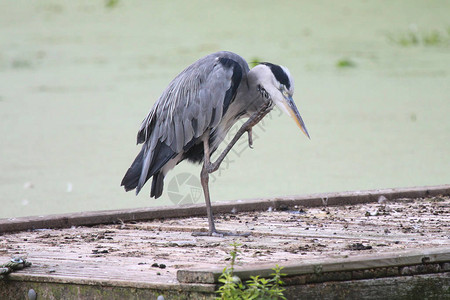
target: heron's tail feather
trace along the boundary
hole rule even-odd
[[[148,149],[144,146],[141,152],[143,151],[144,152],[143,156],[143,160],[141,162],[141,172],[138,183],[136,189],[136,196],[140,191],[141,189],[151,176],[153,175],[154,171],[152,173],[151,166],[153,159],[153,149]]]
[[[157,172],[157,173],[153,175],[151,191],[150,197],[155,197],[155,199],[159,198],[162,195],[164,183],[164,174],[161,172]]]
[[[144,150],[143,148],[135,159],[131,166],[127,171],[123,179],[122,178],[121,186],[124,186],[125,190],[128,191],[135,189],[138,187],[139,180],[141,176],[142,171],[143,161]],[[139,193],[138,189],[136,193]]]
[[[168,161],[176,156],[176,153],[168,146],[164,143],[158,142],[155,148],[145,151],[146,147],[143,147],[126,173],[121,184],[127,192],[136,188],[136,194],[138,194],[143,186],[148,180],[153,175],[153,179],[151,193],[151,197],[159,198],[162,194],[163,188],[163,182],[165,174],[161,170]]]

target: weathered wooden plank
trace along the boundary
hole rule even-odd
[[[338,272],[368,269],[418,265],[432,263],[450,262],[450,246],[438,249],[434,248],[381,254],[375,257],[373,255],[343,258],[303,260],[299,263],[293,262],[287,263],[279,263],[283,268],[283,272],[288,276],[295,276],[307,274],[322,274],[330,272]],[[214,267],[208,269],[196,268],[189,270],[178,270],[177,275],[178,282],[195,283],[217,283],[219,276],[223,273],[223,268]],[[273,270],[274,264],[266,265],[254,265],[236,266],[234,273],[243,280],[249,279],[252,276],[260,275],[262,277],[269,277]]]
[[[438,186],[432,186],[386,189],[332,193],[325,193],[300,196],[282,197],[215,203],[213,209],[217,213],[223,213],[266,210],[270,207],[277,209],[296,206],[310,207],[344,205],[375,202],[382,196],[390,200],[402,198],[417,198],[441,195],[450,195],[450,185],[440,185]],[[204,204],[193,204],[195,205],[143,208],[133,209],[84,212],[54,215],[4,219],[0,219],[0,233],[5,232],[10,232],[44,228],[68,228],[72,226],[78,226],[102,224],[107,224],[119,222],[160,219],[161,218],[178,218],[205,215],[206,211]]]
[[[253,226],[251,231],[253,236],[290,237],[315,238],[352,240],[360,238],[370,238],[370,240],[384,242],[391,241],[401,241],[405,239],[404,235],[398,234],[392,234],[388,236],[383,233],[375,233],[367,232],[363,234],[352,232],[343,232],[336,228],[327,229],[329,228],[322,229],[320,232],[314,231],[301,231],[296,228],[288,228],[284,226],[282,231],[274,232],[273,228],[273,224],[270,225],[272,226],[258,225]],[[179,226],[155,224],[130,224],[129,227],[138,229],[147,230],[173,231],[184,232],[198,232],[207,228],[207,224],[200,226]],[[247,232],[245,227],[236,231],[234,226],[227,224],[221,226],[221,230],[229,231],[233,231],[237,233],[243,233]],[[411,239],[414,235],[409,235],[407,239]],[[420,238],[420,234],[416,234],[415,237]]]

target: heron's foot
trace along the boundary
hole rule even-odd
[[[247,131],[259,123],[273,108],[273,104],[272,100],[270,100],[265,104],[249,118],[246,129]]]
[[[247,129],[248,136],[248,140],[249,148],[253,149],[253,141],[252,132],[252,128],[250,127],[251,128]]]
[[[208,231],[206,232],[194,232],[193,231],[192,236],[202,236],[221,237],[231,236],[238,237],[247,237],[251,235],[251,233],[249,232],[239,233],[235,232],[219,231]]]

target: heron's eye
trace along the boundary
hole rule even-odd
[[[280,84],[280,85],[279,89],[283,96],[287,98],[289,97],[289,93],[287,88],[284,84]]]

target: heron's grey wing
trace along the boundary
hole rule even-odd
[[[248,66],[245,60],[234,54],[227,52],[220,52],[205,57],[187,68],[172,81],[163,93],[144,121],[138,134],[138,143],[144,142],[143,151],[142,170],[137,187],[138,191],[150,177],[157,172],[172,158],[194,144],[198,138],[208,130],[217,126],[236,94],[237,89],[248,70]]]
[[[160,140],[170,146],[173,151],[179,153],[194,139],[198,138],[205,133],[206,130],[216,127],[232,101],[243,76],[242,67],[234,60],[223,57],[218,57],[211,61],[206,61],[195,64],[189,68],[174,80],[174,84],[169,86],[163,96],[167,97],[162,108],[157,111],[157,119],[155,128],[159,125]]]

